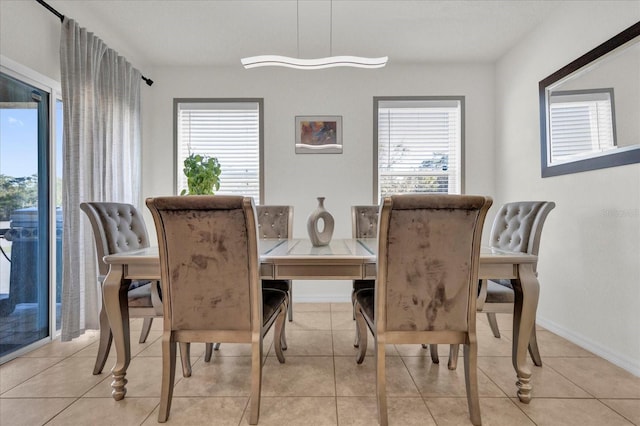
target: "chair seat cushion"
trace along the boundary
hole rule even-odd
[[[509,280],[487,280],[487,297],[485,303],[514,303],[515,299],[515,294],[512,286]]]
[[[287,295],[285,291],[274,289],[263,289],[263,324],[268,322],[268,321],[277,311],[281,304],[283,304],[286,299]]]
[[[275,289],[287,292],[291,291],[290,290],[291,284],[291,280],[262,280],[262,288],[265,289]]]
[[[128,303],[130,307],[153,307],[151,296],[151,286],[152,282],[150,281],[142,282],[144,281],[133,281],[130,286],[127,296],[128,296]]]
[[[375,301],[375,289],[371,288],[366,288],[356,292],[355,296],[356,300],[362,308],[364,314],[372,321],[376,318],[374,317]]]
[[[363,289],[371,289],[375,287],[375,280],[353,280],[353,291],[356,292]]]

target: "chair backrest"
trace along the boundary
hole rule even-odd
[[[102,277],[108,273],[108,266],[103,260],[103,256],[149,247],[149,239],[146,227],[142,216],[133,205],[124,203],[106,202],[83,202],[79,206],[86,214],[91,224],[95,240],[98,262],[99,273]]]
[[[377,238],[379,211],[380,207],[377,205],[357,205],[351,207],[352,229],[352,238]]]
[[[385,197],[382,202],[380,217],[376,291],[376,327],[378,332],[401,331],[441,331],[448,330],[464,332],[475,328],[475,306],[477,294],[479,253],[483,223],[492,201],[490,197],[461,195],[407,194]]]
[[[262,325],[262,306],[259,285],[257,235],[255,209],[252,197],[210,195],[148,198],[146,202],[153,216],[158,238],[165,323],[164,331],[197,330],[220,331],[257,331]]]
[[[555,202],[539,201],[522,201],[504,204],[499,210],[494,220],[491,231],[490,238],[490,246],[501,249],[538,255],[542,228],[548,214],[555,206]]]
[[[292,238],[293,232],[293,206],[269,205],[256,206],[259,238],[265,239],[268,238],[287,239]]]

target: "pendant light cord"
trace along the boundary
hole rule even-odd
[[[332,53],[332,34],[333,28],[332,23],[333,13],[332,4],[333,0],[330,0],[330,52],[329,57],[333,56]]]
[[[297,56],[299,59],[300,55],[300,51],[299,46],[300,46],[299,27],[299,0],[296,0],[296,23],[297,43]]]

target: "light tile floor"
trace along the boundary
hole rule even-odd
[[[33,352],[0,366],[0,425],[157,425],[161,372],[161,321],[156,320],[146,344],[136,343],[142,320],[132,320],[132,360],[127,376],[128,392],[124,401],[112,400],[108,368],[98,376],[91,375],[97,349],[97,333],[93,331],[71,342],[55,341]],[[509,315],[498,315],[502,339],[493,338],[484,315],[478,315],[479,362],[479,386],[483,425],[608,425],[640,425],[640,379],[579,347],[539,327],[538,338],[544,364],[541,369],[532,365],[534,398],[529,405],[520,403],[516,397],[515,374],[511,365],[511,319]],[[269,334],[266,340],[260,420],[259,425],[376,425],[375,374],[372,351],[361,366],[354,363],[353,326],[350,304],[311,304],[295,303],[294,322],[287,324],[288,348],[284,365],[277,363]],[[416,344],[387,347],[387,376],[390,425],[469,425],[462,364],[455,372],[446,369],[448,346],[440,345],[440,365],[432,364],[428,351]],[[224,344],[208,364],[203,361],[204,345],[192,345],[193,375],[183,379],[178,368],[171,412],[167,425],[247,425],[250,360],[249,345]],[[107,366],[115,360],[112,352]]]

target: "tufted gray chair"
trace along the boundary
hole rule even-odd
[[[523,201],[504,204],[498,212],[493,224],[490,237],[490,246],[495,248],[538,255],[542,230],[546,219],[551,210],[555,208],[555,203],[546,201]],[[477,310],[487,313],[487,317],[493,333],[496,338],[500,336],[495,313],[513,313],[513,306],[515,299],[512,283],[508,280],[483,280],[480,287]],[[535,326],[529,344],[529,352],[536,366],[542,365],[537,342]]]
[[[98,280],[101,289],[105,277],[108,272],[108,265],[103,261],[103,257],[107,255],[149,247],[149,239],[143,219],[135,207],[129,204],[109,202],[83,202],[79,206],[86,214],[90,222],[94,235],[98,269]],[[147,337],[154,317],[162,317],[162,304],[158,290],[158,283],[146,281],[131,281],[129,285],[128,298],[130,317],[140,317],[145,318],[139,342],[144,343]],[[98,352],[93,374],[100,374],[105,364],[112,341],[112,336],[104,304],[100,312],[100,336]]]
[[[164,330],[162,340],[163,373],[158,421],[165,422],[169,415],[174,385],[176,357],[176,342],[211,342],[250,343],[252,352],[251,363],[251,381],[249,423],[258,424],[263,356],[263,337],[275,323],[274,349],[280,363],[285,362],[281,344],[286,320],[287,293],[280,290],[260,288],[256,213],[252,198],[238,196],[202,195],[189,197],[179,196],[151,198],[146,200],[155,222],[158,237],[162,287],[164,298]]]
[[[388,424],[386,397],[385,358],[385,344],[448,343],[464,344],[465,376],[467,399],[471,421],[475,425],[481,424],[478,390],[476,322],[476,308],[480,247],[483,223],[492,201],[489,197],[461,195],[421,194],[404,194],[384,198],[380,212],[376,287],[359,290],[356,294],[356,321],[360,342],[356,362],[362,363],[366,353],[368,328],[374,336],[376,371],[376,382],[379,422],[382,426]]]
[[[293,206],[269,205],[256,206],[258,229],[258,236],[262,239],[291,239],[293,234]],[[289,300],[288,305],[288,313],[289,321],[293,321],[292,296],[292,280],[262,280],[263,289],[278,289],[287,292]]]
[[[542,230],[545,221],[550,211],[555,208],[555,203],[546,201],[522,201],[504,204],[497,213],[492,226],[489,242],[489,247],[511,251],[538,255]],[[480,285],[477,306],[477,311],[486,313],[490,326],[495,337],[499,339],[500,335],[495,313],[513,313],[515,298],[514,290],[510,279],[496,279],[494,280],[481,280]],[[529,352],[535,366],[543,366],[537,342],[536,330],[534,325],[529,343]],[[450,360],[450,368],[455,368],[458,351],[454,345],[451,349]]]

